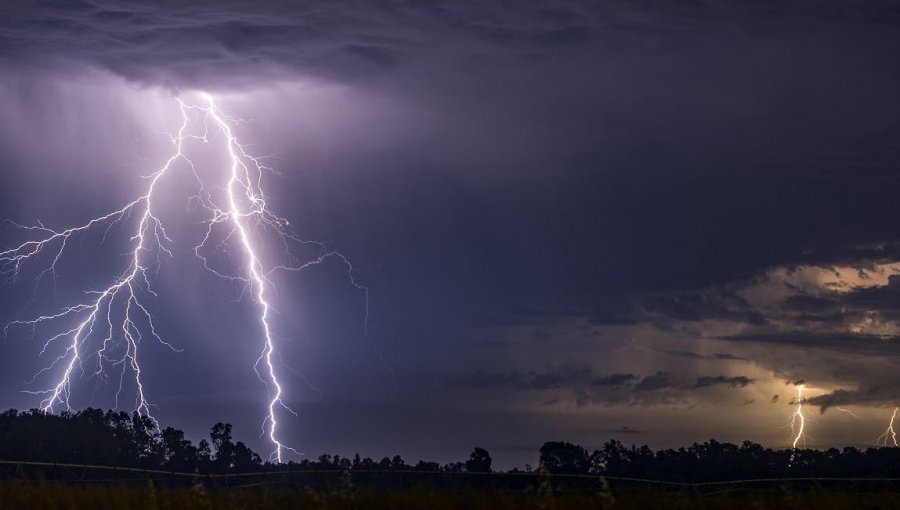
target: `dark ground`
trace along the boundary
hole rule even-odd
[[[297,490],[246,489],[242,490],[177,489],[159,490],[149,484],[145,487],[101,487],[55,486],[36,484],[13,484],[0,487],[0,508],[13,510],[48,509],[94,510],[113,509],[155,510],[172,509],[283,509],[292,508],[315,509],[428,509],[432,510],[451,509],[623,509],[756,509],[769,508],[826,510],[835,509],[879,509],[900,508],[899,491],[861,492],[830,489],[787,491],[779,490],[739,491],[729,490],[710,493],[691,491],[654,491],[624,492],[601,490],[583,493],[556,494],[549,492],[526,494],[475,491],[458,493],[413,490],[390,492],[347,492],[325,493]]]

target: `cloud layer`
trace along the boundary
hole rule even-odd
[[[429,62],[464,70],[467,64],[500,59],[538,60],[581,48],[597,51],[639,51],[708,32],[736,31],[834,29],[888,25],[897,15],[891,2],[783,2],[762,12],[755,2],[737,1],[724,5],[667,5],[661,1],[636,6],[625,3],[570,0],[555,3],[525,2],[513,6],[500,2],[459,1],[455,2],[287,2],[283,0],[172,2],[150,4],[134,1],[29,2],[18,0],[0,6],[0,55],[13,62],[30,66],[55,65],[77,74],[85,66],[97,66],[144,83],[174,87],[246,85],[295,75],[349,80],[407,66],[421,66]]]
[[[557,437],[592,444],[619,432],[666,447],[726,433],[779,445],[793,390],[786,382],[805,379],[811,405],[862,405],[874,413],[896,402],[895,373],[900,337],[900,215],[896,164],[900,157],[900,67],[897,63],[900,11],[895,2],[821,1],[642,2],[588,1],[531,2],[223,1],[146,3],[136,1],[4,2],[0,8],[0,217],[59,225],[118,204],[136,188],[157,153],[142,150],[157,131],[172,129],[170,92],[200,87],[221,93],[229,112],[254,121],[240,124],[240,136],[273,159],[285,178],[268,182],[271,202],[309,238],[327,240],[350,255],[372,294],[371,332],[397,375],[393,382],[360,334],[358,295],[349,293],[338,270],[279,282],[279,322],[292,398],[305,413],[295,433],[299,443],[313,452],[428,455],[452,460],[476,438],[488,447],[518,448],[515,461],[533,461],[519,446]],[[257,346],[241,343],[254,332],[242,308],[191,294],[192,301],[159,310],[170,335],[194,347],[178,357],[149,356],[167,370],[150,383],[175,424],[203,433],[211,414],[255,431],[259,391],[246,359]],[[30,405],[20,385],[31,369],[13,361],[33,346],[25,333],[0,346],[0,402]],[[104,269],[87,257],[73,260],[54,300]],[[189,281],[192,291],[235,297],[185,269],[160,284],[174,295]],[[19,312],[31,289],[0,288],[3,320]],[[197,315],[218,317],[214,325],[195,321]],[[3,230],[2,245],[17,235]]]

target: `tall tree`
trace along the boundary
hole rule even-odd
[[[477,446],[470,455],[469,459],[465,463],[466,471],[470,472],[487,473],[491,472],[492,459],[488,451]]]

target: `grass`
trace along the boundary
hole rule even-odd
[[[530,494],[476,491],[457,493],[417,490],[386,492],[347,492],[327,493],[299,490],[268,489],[240,490],[207,489],[200,486],[189,488],[159,489],[149,483],[143,487],[77,486],[31,483],[0,484],[0,508],[7,510],[55,509],[62,510],[213,510],[278,510],[294,508],[308,510],[410,510],[417,509],[440,510],[462,509],[473,510],[573,510],[720,509],[725,510],[748,509],[807,509],[824,510],[900,508],[900,493],[894,491],[859,493],[827,489],[796,491],[750,492],[746,491],[711,494],[687,492],[648,491],[613,493],[603,491],[572,494]]]

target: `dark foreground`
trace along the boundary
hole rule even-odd
[[[693,491],[625,492],[619,493],[602,490],[586,493],[555,494],[551,493],[523,494],[480,492],[454,493],[418,490],[389,492],[328,493],[262,489],[228,490],[202,488],[158,489],[149,484],[142,488],[131,487],[65,486],[26,483],[0,485],[0,508],[6,510],[53,509],[91,510],[114,509],[145,510],[240,509],[244,510],[319,509],[351,510],[406,509],[482,509],[487,510],[520,509],[560,510],[601,509],[643,510],[652,509],[808,509],[812,510],[849,509],[883,509],[900,508],[900,492],[854,492],[830,489],[795,491],[727,491],[712,493],[701,493]]]

